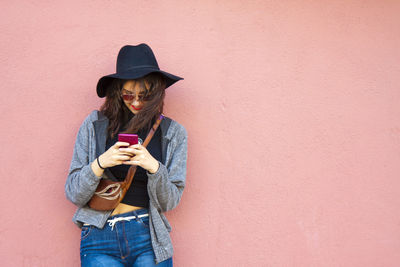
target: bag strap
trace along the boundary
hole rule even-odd
[[[158,128],[161,122],[164,117],[165,116],[161,114],[152,127],[149,132],[143,144],[141,144],[145,147],[147,147],[147,146],[151,140],[154,135],[154,134]]]
[[[125,179],[124,182],[126,184],[120,198],[120,202],[122,200],[130,186],[133,180],[133,177],[136,171],[137,167],[138,166],[132,165],[129,169]],[[164,117],[165,116],[161,114],[152,127],[149,132],[143,144],[141,144],[145,147],[148,145],[154,135],[154,134],[158,128],[161,122]]]

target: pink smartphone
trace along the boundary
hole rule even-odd
[[[131,145],[138,144],[138,135],[134,134],[118,134],[118,141],[125,142],[129,143]]]

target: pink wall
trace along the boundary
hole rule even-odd
[[[174,266],[398,266],[400,259],[400,183],[399,179],[400,165],[400,1],[131,1],[76,1],[1,1],[0,77],[2,82],[1,113],[1,166],[0,207],[0,254],[2,266],[79,266],[79,231],[71,221],[75,207],[65,199],[63,189],[76,133],[83,118],[102,103],[95,95],[95,86],[99,77],[113,72],[117,52],[122,45],[146,42],[152,46],[162,68],[186,78],[167,91],[166,113],[186,126],[190,136],[187,186],[180,207],[167,214],[174,229],[172,233],[175,249]]]

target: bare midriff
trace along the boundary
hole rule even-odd
[[[111,215],[116,215],[125,213],[140,209],[144,208],[142,207],[134,206],[121,203],[119,203],[117,207],[114,210]]]

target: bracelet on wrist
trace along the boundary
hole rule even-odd
[[[98,165],[101,169],[105,170],[106,169],[101,166],[99,161],[99,157],[97,157],[97,161]]]

